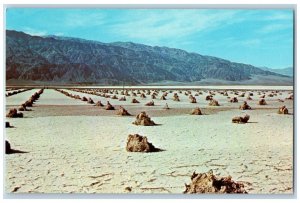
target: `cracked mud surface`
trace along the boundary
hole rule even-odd
[[[166,101],[155,100],[156,107],[144,107],[145,103],[151,100],[149,97],[144,99],[138,98],[141,104],[131,104],[131,96],[124,102],[90,95],[95,102],[101,100],[104,105],[108,99],[116,107],[121,104],[131,113],[135,115],[143,110],[147,112],[155,122],[161,124],[157,126],[137,126],[130,124],[135,120],[134,116],[125,117],[115,116],[116,111],[107,111],[78,100],[73,99],[53,90],[46,89],[30,112],[24,112],[24,118],[6,118],[14,128],[6,128],[6,137],[10,142],[13,148],[29,152],[30,153],[5,155],[5,192],[10,193],[182,193],[185,189],[184,183],[190,183],[190,177],[194,171],[198,172],[205,172],[212,169],[216,175],[226,176],[231,175],[233,180],[243,182],[247,191],[251,194],[272,194],[293,193],[293,101],[285,100],[284,104],[289,109],[290,115],[280,115],[276,113],[278,108],[283,104],[275,100],[279,98],[285,98],[289,93],[285,91],[276,97],[266,98],[268,105],[264,106],[257,105],[258,95],[254,92],[253,101],[247,101],[254,110],[244,111],[238,109],[245,98],[239,98],[239,103],[229,103],[226,97],[217,94],[215,97],[222,106],[209,108],[208,103],[205,99],[206,93],[197,97],[198,104],[190,104],[187,96],[180,94],[181,102],[171,101],[173,94],[169,94]],[[166,151],[154,153],[134,153],[126,152],[125,148],[127,135],[137,133],[148,137],[149,142]],[[20,104],[30,97],[36,89],[12,96],[7,98],[7,109]],[[250,116],[250,123],[244,124],[231,124],[231,118],[247,112]],[[198,106],[202,109],[205,115],[197,116],[189,115],[190,111]],[[166,102],[171,109],[166,111],[162,109]],[[88,95],[81,93],[76,93],[80,95]]]

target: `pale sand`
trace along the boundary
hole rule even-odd
[[[184,183],[190,183],[190,177],[193,172],[205,172],[211,169],[217,174],[223,176],[231,175],[234,180],[244,182],[248,192],[253,194],[288,193],[293,193],[293,115],[277,115],[277,108],[282,105],[286,105],[293,114],[293,102],[289,100],[282,103],[275,101],[279,98],[283,99],[289,95],[287,91],[280,96],[270,98],[266,97],[267,106],[257,106],[258,97],[255,92],[254,100],[247,103],[256,110],[246,111],[237,110],[245,98],[239,98],[240,103],[229,103],[226,97],[219,95],[215,96],[222,106],[218,107],[209,107],[208,102],[204,100],[206,93],[197,97],[199,104],[190,104],[186,96],[179,94],[182,102],[171,101],[173,93],[168,94],[168,101],[154,100],[157,106],[151,107],[143,106],[151,98],[142,99],[137,97],[141,104],[130,104],[131,98],[124,102],[109,99],[111,103],[117,106],[121,104],[134,114],[145,110],[159,126],[136,126],[132,124],[134,117],[120,117],[115,115],[116,111],[107,111],[81,101],[73,99],[53,90],[45,90],[34,106],[32,111],[24,112],[25,118],[13,118],[7,119],[15,128],[6,128],[6,137],[10,142],[13,148],[29,152],[30,153],[5,155],[6,164],[5,175],[5,192],[41,193],[127,193],[125,187],[132,187],[132,193],[182,193],[185,188]],[[138,133],[147,136],[149,141],[165,151],[153,153],[126,153],[125,146],[128,134]],[[7,109],[26,101],[37,89],[6,98]],[[231,123],[231,117],[239,115],[243,115],[245,111],[250,115],[250,123],[240,125]],[[196,105],[209,115],[193,116],[188,114]],[[106,99],[92,95],[86,95],[93,98],[95,102],[99,99],[105,104]],[[168,111],[162,109],[166,101],[172,109]]]

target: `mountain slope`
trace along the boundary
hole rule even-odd
[[[255,76],[276,76],[290,82],[290,78],[273,72],[262,70],[253,66],[239,63],[235,63],[222,59],[214,57],[191,53],[178,49],[163,47],[153,47],[139,44],[123,42],[105,43],[72,38],[50,36],[46,37],[32,36],[21,32],[6,30],[6,80],[39,81],[64,84],[77,83],[102,84],[146,84],[164,81],[170,81],[188,83],[210,79],[214,79],[227,81],[228,83],[236,81],[248,81]]]
[[[293,67],[289,67],[280,69],[272,69],[264,67],[260,69],[276,73],[283,75],[289,76],[292,77],[294,73],[293,72]]]

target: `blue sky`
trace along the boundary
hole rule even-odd
[[[6,29],[21,31],[34,35],[55,35],[76,37],[104,42],[128,41],[145,44],[153,46],[165,46],[175,48],[183,49],[190,52],[195,52],[204,55],[216,56],[236,62],[251,64],[260,67],[265,66],[271,68],[284,68],[293,65],[293,10],[263,10],[259,9],[245,10],[225,9],[227,10],[215,9],[187,9],[183,10],[169,9],[160,10],[156,9],[78,9],[54,8],[50,9],[34,8],[8,8],[6,14]]]

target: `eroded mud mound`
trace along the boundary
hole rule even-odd
[[[198,107],[194,109],[191,114],[194,115],[202,115],[201,109]]]
[[[244,102],[240,107],[241,110],[250,110],[251,108],[245,100]]]
[[[107,104],[105,109],[108,110],[115,110],[114,106],[111,105],[109,101],[107,101]]]
[[[173,102],[174,101],[180,102],[179,96],[174,96],[173,98]]]
[[[27,152],[19,150],[16,150],[11,148],[11,144],[6,140],[5,141],[5,154],[9,154],[20,153],[27,153]]]
[[[28,111],[30,109],[27,109],[25,104],[26,103],[22,104],[21,105],[18,109],[18,111]]]
[[[122,97],[118,100],[121,101],[126,101],[126,97],[124,97],[126,96]]]
[[[277,99],[278,102],[283,102],[285,101],[281,99]]]
[[[160,99],[161,100],[166,100],[165,96],[162,95]]]
[[[104,105],[100,102],[102,101],[97,101],[99,102],[96,102],[95,106],[103,107]]]
[[[261,105],[267,105],[266,101],[264,100],[266,99],[263,99],[259,100],[258,104]]]
[[[144,112],[142,112],[136,116],[136,121],[133,122],[133,124],[138,125],[148,126],[152,126],[156,125],[146,113],[147,112],[142,111]]]
[[[190,99],[190,103],[197,103],[197,102],[196,98],[191,95],[189,98]]]
[[[170,109],[167,103],[166,103],[164,107],[162,108],[168,110]]]
[[[131,102],[132,103],[140,103],[137,99],[133,98]]]
[[[211,99],[213,100],[210,100],[209,106],[220,106],[217,100]]]
[[[154,101],[151,101],[147,103],[146,102],[145,106],[154,106]]]
[[[283,106],[278,109],[278,114],[288,114],[288,109],[285,107],[287,106]]]
[[[11,126],[9,122],[5,122],[5,126],[6,128],[10,128]]]
[[[5,152],[6,154],[10,154],[12,149],[11,150],[11,145],[10,144],[6,139],[5,144]]]
[[[237,103],[238,101],[237,97],[234,97],[230,99],[230,102],[233,103]]]
[[[250,118],[250,116],[248,115],[243,116],[245,117],[240,116],[232,118],[232,123],[242,123],[243,124],[248,122]]]
[[[89,97],[87,103],[92,104],[94,104],[94,100],[93,102],[92,98]]]
[[[214,175],[212,170],[208,171],[210,172],[204,173],[200,173],[198,174],[194,172],[191,177],[192,182],[188,185],[185,185],[186,189],[183,194],[193,194],[212,193],[216,193],[220,194],[229,193],[238,193],[247,194],[247,192],[245,189],[243,184],[238,182],[234,182],[231,178],[233,178],[231,176],[225,177],[219,177]]]
[[[119,98],[115,95],[114,95],[110,98],[114,99],[118,99]]]
[[[120,106],[119,111],[118,109],[117,115],[124,116],[130,116],[131,115],[124,107]]]
[[[159,151],[159,149],[154,147],[152,143],[149,143],[146,136],[142,136],[137,134],[130,134],[127,139],[126,150],[126,151],[131,152],[155,152]]]
[[[206,97],[206,101],[212,100],[213,96],[211,95],[207,95]]]
[[[7,112],[6,117],[15,118],[22,118],[23,117],[23,113],[20,112],[19,114],[17,111],[17,109],[13,108],[15,109],[10,109],[8,113]]]
[[[294,98],[293,94],[290,95],[285,99],[289,100],[293,100]]]

